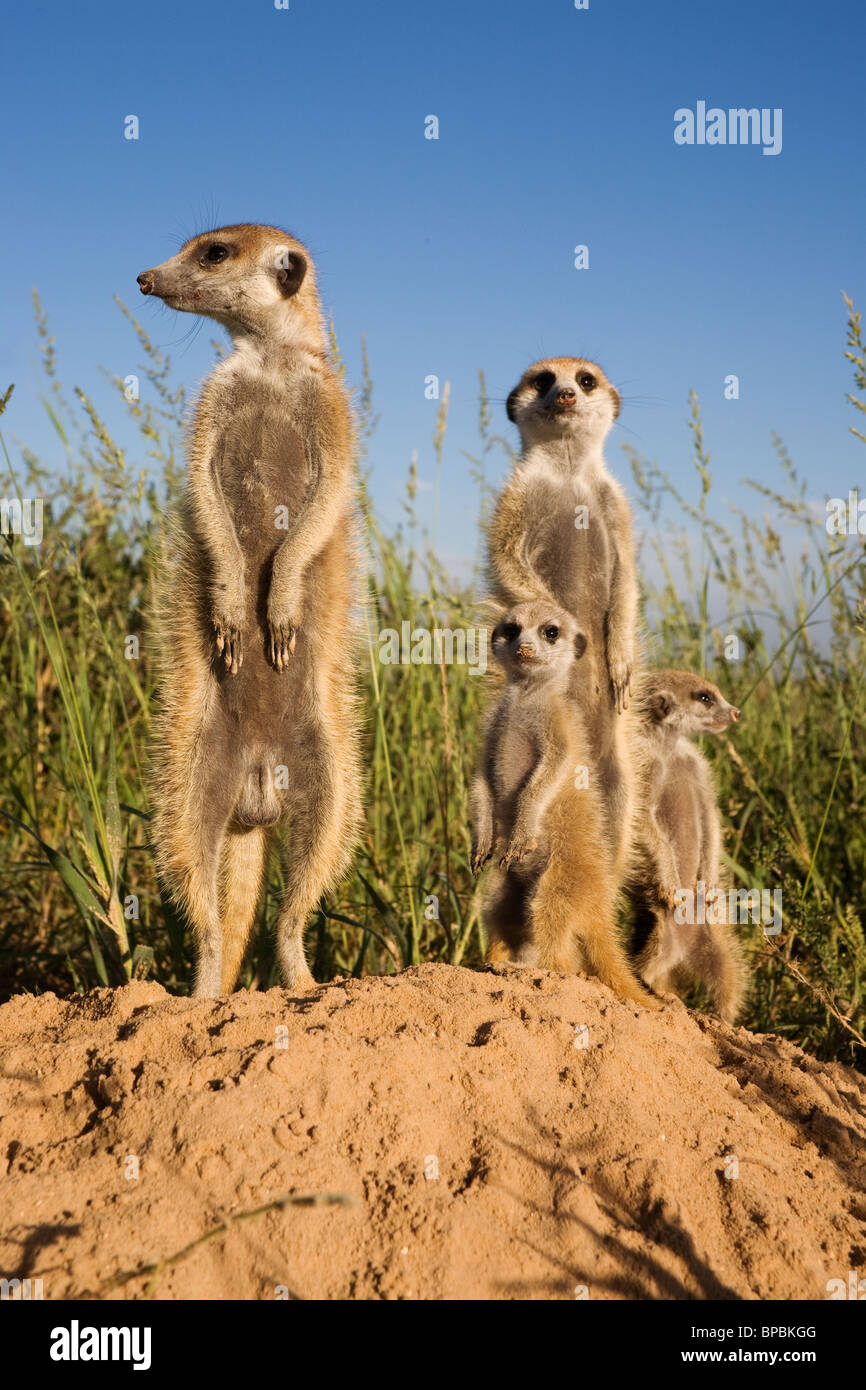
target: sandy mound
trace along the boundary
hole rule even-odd
[[[866,1082],[848,1068],[817,1063],[786,1042],[726,1027],[673,1003],[660,1015],[637,1012],[594,981],[530,971],[486,973],[426,964],[399,977],[334,982],[303,999],[277,989],[212,1004],[173,998],[151,983],[69,999],[18,997],[0,1009],[0,1154],[5,1162],[0,1273],[43,1278],[45,1299],[99,1292],[109,1276],[170,1255],[226,1217],[288,1193],[349,1194],[354,1205],[272,1210],[233,1225],[156,1275],[154,1293],[164,1298],[572,1298],[582,1284],[591,1298],[826,1298],[826,1283],[866,1261]],[[149,1279],[138,1275],[109,1296],[141,1296]],[[738,1159],[739,1176],[725,1177],[725,1154]]]

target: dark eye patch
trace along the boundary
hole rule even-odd
[[[709,706],[715,703],[715,697],[709,692],[705,690],[703,691],[693,692],[692,699]]]
[[[521,630],[520,625],[511,623],[513,624],[506,624],[501,630],[503,638],[509,643],[513,642],[520,634]]]
[[[554,373],[547,371],[541,373],[532,380],[531,384],[539,395],[545,395],[554,384],[556,379]]]
[[[559,627],[554,624],[546,626],[543,630],[543,635],[546,641],[552,645],[558,640],[560,633]]]
[[[582,372],[577,375],[577,381],[583,391],[588,393],[595,389],[598,383],[596,377],[592,374],[588,372]]]
[[[218,264],[225,260],[229,255],[229,251],[228,247],[220,243],[214,243],[209,245],[205,254],[204,260],[211,264]]]

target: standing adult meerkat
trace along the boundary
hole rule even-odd
[[[306,916],[349,864],[360,815],[357,715],[349,632],[355,562],[352,483],[353,431],[347,395],[329,361],[311,257],[300,243],[279,228],[241,223],[194,237],[173,258],[137,276],[141,290],[175,309],[207,316],[227,327],[235,348],[207,377],[196,406],[188,446],[188,481],[172,545],[175,555],[159,618],[162,697],[154,744],[155,796],[154,841],[160,873],[192,924],[198,955],[195,994],[209,996],[231,991],[248,941],[265,873],[270,830],[280,821],[289,826],[286,887],[277,922],[278,954],[284,983],[297,990],[314,984],[302,949]]]
[[[637,891],[642,910],[637,931],[649,931],[637,961],[637,969],[652,989],[678,991],[689,982],[703,983],[718,1014],[733,1023],[741,1005],[746,974],[739,943],[724,911],[720,867],[721,823],[710,768],[690,739],[700,734],[719,733],[741,718],[739,710],[729,703],[711,681],[681,670],[666,670],[645,675],[640,682],[637,703],[646,750]],[[697,910],[702,900],[707,911]]]
[[[520,431],[522,454],[496,505],[489,530],[489,566],[496,597],[507,607],[537,597],[564,609],[574,617],[588,639],[587,655],[573,670],[572,693],[588,736],[593,775],[599,776],[603,792],[608,836],[614,847],[615,873],[623,875],[629,854],[637,777],[630,749],[634,742],[633,723],[627,712],[632,675],[635,668],[638,594],[630,509],[620,486],[606,468],[602,446],[620,410],[620,396],[599,366],[585,359],[564,357],[542,360],[529,367],[507,399],[507,415]]]
[[[492,637],[492,651],[507,673],[507,686],[488,720],[482,763],[472,787],[473,869],[478,873],[501,837],[502,854],[484,903],[483,918],[490,937],[489,961],[526,963],[561,972],[582,970],[597,977],[623,997],[655,1010],[662,1006],[635,979],[615,931],[617,885],[605,846],[603,808],[598,788],[574,775],[585,761],[585,735],[569,694],[574,665],[585,658],[587,639],[570,615],[544,600],[518,605],[498,622]]]

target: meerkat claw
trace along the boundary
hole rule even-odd
[[[291,659],[296,647],[297,628],[290,624],[270,624],[269,629],[268,654],[272,665],[279,671],[287,670]]]
[[[512,862],[519,863],[539,845],[536,837],[530,840],[521,839],[513,842],[508,848],[500,863],[500,867],[508,868]]]
[[[492,852],[492,848],[479,848],[472,857],[471,864],[473,875],[477,877],[486,863],[490,859]]]
[[[241,633],[238,628],[215,619],[214,623],[215,631],[215,645],[218,655],[222,657],[223,663],[232,674],[236,674],[243,662]]]
[[[612,670],[610,676],[612,692],[617,713],[624,713],[628,708],[628,703],[631,685],[631,677],[630,666],[619,666]]]

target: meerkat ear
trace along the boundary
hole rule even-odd
[[[519,388],[514,388],[510,393],[506,401],[506,411],[509,421],[516,424],[515,403]]]
[[[621,398],[619,393],[614,386],[610,386],[610,390],[614,405],[614,419],[617,419],[620,413],[621,405]]]
[[[668,692],[662,691],[658,691],[649,701],[648,708],[653,718],[657,722],[662,722],[670,713],[674,706],[674,701],[672,696]]]
[[[587,637],[583,631],[578,630],[574,638],[574,650],[576,659],[580,659],[586,651],[587,645]]]
[[[276,277],[280,290],[284,298],[290,298],[298,292],[307,272],[307,260],[299,251],[287,251],[284,247],[277,260]]]

